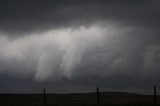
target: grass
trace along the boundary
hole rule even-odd
[[[96,93],[83,93],[65,94],[46,94],[47,102],[47,104],[44,104],[43,101],[43,95],[41,94],[0,94],[0,106],[155,106],[155,104],[153,104],[153,96],[149,95],[144,95],[129,93],[111,92],[101,92],[100,95],[100,104],[97,104],[97,97]],[[157,98],[157,102],[160,103],[159,99],[159,95]],[[156,104],[159,105],[160,105],[160,104]]]

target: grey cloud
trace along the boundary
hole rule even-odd
[[[118,22],[127,24],[136,25],[141,25],[146,27],[155,28],[159,27],[159,1],[143,0],[130,1],[122,0],[121,2],[117,0],[112,1],[110,0],[103,0],[97,1],[95,0],[91,2],[89,1],[76,1],[72,0],[66,1],[62,0],[58,1],[53,1],[49,0],[45,1],[39,1],[35,0],[31,1],[23,1],[17,0],[15,1],[1,1],[1,7],[0,30],[6,32],[19,32],[41,31],[45,30],[49,28],[53,28],[70,26],[74,25],[74,26],[86,24],[91,24],[96,21],[102,20],[106,21],[106,20]]]
[[[6,88],[12,91],[16,90],[11,89],[8,84],[13,83],[17,86],[18,89],[23,89],[18,84],[27,83],[23,86],[32,85],[35,91],[40,87],[47,86],[49,90],[53,88],[54,85],[61,87],[61,89],[57,88],[53,89],[58,92],[64,90],[63,87],[71,91],[69,86],[77,88],[85,87],[82,91],[87,90],[95,86],[102,86],[103,88],[114,89],[129,89],[136,86],[140,86],[136,90],[141,88],[144,89],[153,85],[154,84],[158,85],[159,75],[159,54],[160,46],[159,39],[160,41],[159,32],[159,0],[136,0],[132,1],[124,0],[119,1],[117,0],[108,0],[78,1],[73,0],[63,1],[64,0],[56,1],[48,0],[42,1],[40,0],[24,1],[17,0],[13,1],[2,0],[0,4],[0,78],[2,82],[0,85],[2,86],[1,91],[5,91]]]

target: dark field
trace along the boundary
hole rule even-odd
[[[97,94],[95,93],[74,93],[72,94],[46,94],[47,104],[44,104],[43,97],[43,95],[41,94],[0,94],[0,106],[41,106],[45,105],[50,106],[97,106]],[[144,95],[129,93],[111,92],[101,92],[100,95],[100,106],[150,106],[154,105],[154,101],[153,96],[149,95]],[[157,100],[157,105],[158,105],[160,97],[158,95]]]

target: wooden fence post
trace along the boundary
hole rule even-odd
[[[43,94],[44,104],[47,104],[46,97],[46,92],[44,87],[43,92]]]
[[[100,99],[99,88],[97,86],[97,104],[100,104]]]
[[[156,86],[153,86],[154,94],[154,102],[156,105],[157,101],[157,97],[156,90]]]

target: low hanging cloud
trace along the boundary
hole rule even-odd
[[[77,65],[78,65],[82,62],[82,58],[83,58],[86,51],[90,49],[90,50],[95,49],[96,46],[104,44],[102,42],[106,41],[105,39],[110,36],[113,32],[107,29],[106,26],[104,27],[97,25],[93,25],[93,26],[86,28],[88,27],[81,26],[77,28],[65,28],[53,30],[51,30],[41,33],[34,33],[28,36],[26,36],[18,38],[11,40],[7,37],[2,34],[0,43],[4,45],[2,46],[1,44],[0,56],[1,60],[0,64],[1,68],[0,72],[2,73],[6,73],[13,76],[20,77],[27,77],[34,76],[34,79],[39,80],[44,80],[52,78],[54,80],[59,80],[63,77],[69,78],[72,77],[72,74]]]
[[[119,25],[98,23],[88,27],[82,26],[75,28],[62,28],[54,30],[49,30],[42,33],[33,33],[27,36],[20,37],[15,39],[10,39],[2,34],[0,43],[4,45],[1,46],[0,55],[1,60],[0,64],[1,68],[0,73],[6,73],[12,76],[26,78],[31,77],[39,81],[51,80],[55,81],[59,81],[64,78],[71,79],[75,77],[75,76],[80,77],[88,77],[89,74],[101,77],[106,77],[106,76],[114,73],[117,74],[116,67],[120,67],[119,69],[123,68],[123,61],[128,61],[128,57],[129,53],[125,53],[128,46],[124,44],[128,40],[125,38],[130,36],[125,34],[132,32],[132,28],[121,28],[117,26]],[[78,76],[76,75],[78,72]]]
[[[55,29],[46,31],[42,33],[34,32],[29,35],[20,37],[14,39],[10,39],[10,37],[1,34],[0,66],[1,66],[0,73],[5,73],[12,77],[25,78],[31,78],[37,81],[47,81],[60,82],[64,79],[72,81],[72,80],[76,80],[85,79],[90,82],[97,77],[99,79],[106,79],[111,77],[115,77],[115,79],[117,75],[126,75],[131,77],[135,77],[139,73],[141,77],[145,72],[143,74],[143,63],[146,59],[151,57],[146,54],[145,59],[143,56],[145,52],[145,41],[140,40],[132,41],[134,40],[142,37],[134,35],[134,38],[132,34],[136,29],[138,33],[145,33],[142,31],[138,31],[138,29],[121,25],[110,23],[105,23],[99,22],[86,27],[87,26],[81,26],[74,28],[72,27]],[[137,47],[142,44],[144,44],[140,47]]]
[[[42,86],[50,82],[53,84],[61,84],[67,86],[68,84],[81,86],[93,86],[100,85],[104,87],[119,88],[126,88],[137,86],[152,86],[154,83],[158,85],[160,65],[159,56],[160,45],[159,28],[160,23],[159,18],[159,0],[136,0],[132,1],[124,0],[120,1],[116,0],[108,0],[78,1],[71,0],[67,1],[63,0],[56,1],[48,0],[43,1],[39,0],[25,1],[17,0],[8,2],[1,0],[0,4],[0,79],[3,79],[1,86],[8,89],[11,87],[4,87],[13,83],[9,79],[14,79],[17,87],[24,81],[29,80],[28,84],[38,83]],[[7,84],[5,80],[9,80]]]

